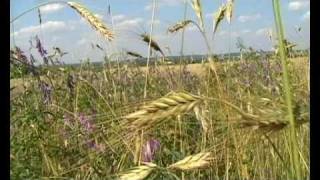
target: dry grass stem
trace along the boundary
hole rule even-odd
[[[138,53],[131,51],[126,51],[126,54],[132,56],[132,57],[143,58],[143,56]]]

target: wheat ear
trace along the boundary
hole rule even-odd
[[[201,4],[200,0],[193,0],[191,6],[192,4],[192,7],[194,10],[198,18],[201,29],[203,32],[204,28],[203,17]]]
[[[103,35],[107,40],[112,41],[114,38],[114,34],[109,28],[105,26],[103,22],[99,19],[92,13],[86,8],[82,5],[78,3],[74,2],[67,2],[68,5],[75,10],[85,19],[90,23],[92,27],[93,27]]]
[[[228,0],[227,4],[226,5],[226,13],[225,11],[226,18],[229,24],[231,23],[231,19],[233,14],[233,10],[234,0]]]
[[[211,152],[202,152],[204,153],[200,153],[193,155],[188,156],[181,160],[169,166],[168,165],[168,169],[173,169],[185,171],[189,170],[193,170],[202,169],[207,167],[210,165],[210,161],[213,159],[212,156]]]
[[[119,180],[142,180],[148,176],[157,166],[156,164],[150,163],[144,163],[144,165],[138,166],[137,166],[126,172],[120,174],[119,176]]]
[[[150,40],[151,42],[151,48],[152,48],[156,51],[160,52],[162,55],[163,56],[165,56],[163,52],[158,44],[154,39],[150,38],[150,36],[148,34],[144,33],[140,35],[140,36],[145,43],[149,44]]]
[[[189,112],[198,105],[203,102],[203,99],[197,96],[190,94],[182,92],[177,93],[173,92],[146,105],[141,107],[139,110],[124,117],[128,120],[128,127],[135,129],[143,129],[151,127],[165,119],[169,117]]]
[[[216,31],[220,23],[223,19],[225,17],[226,13],[227,6],[226,5],[222,5],[221,7],[220,5],[218,12],[214,13],[214,19],[213,17],[214,22],[213,33],[215,34]]]
[[[184,21],[180,21],[178,22],[174,25],[168,28],[168,32],[173,33],[177,32],[182,29],[189,25],[189,24],[193,22],[192,20],[182,20]]]

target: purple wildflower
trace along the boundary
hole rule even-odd
[[[51,101],[51,97],[52,89],[50,85],[44,82],[41,82],[40,84],[40,88],[43,94],[43,100],[44,104],[49,104]]]
[[[144,146],[142,152],[142,161],[145,162],[152,162],[150,161],[154,160],[156,151],[160,148],[160,142],[158,140],[150,139],[152,140],[148,140]]]
[[[102,152],[105,150],[105,146],[102,144],[98,144],[93,140],[88,140],[86,144],[87,144],[88,147],[94,150]]]
[[[90,118],[86,116],[82,113],[80,113],[79,118],[81,124],[84,128],[86,131],[86,132],[91,133],[93,132],[95,128],[94,124],[93,124],[91,119],[88,119]]]
[[[36,48],[37,48],[39,53],[43,59],[45,64],[48,64],[48,60],[46,55],[48,54],[47,52],[42,45],[42,44],[39,38],[38,37],[38,36],[35,37],[36,41]]]

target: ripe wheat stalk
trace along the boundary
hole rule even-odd
[[[201,2],[200,0],[193,0],[191,6],[192,4],[192,7],[194,10],[198,18],[200,27],[202,31],[204,30],[203,15],[202,11]]]
[[[182,29],[184,28],[193,22],[192,20],[184,20],[179,22],[178,22],[174,25],[168,28],[168,32],[173,33],[177,32]]]
[[[68,5],[75,10],[85,19],[89,22],[92,27],[93,27],[103,35],[107,40],[112,41],[114,38],[114,34],[109,28],[105,26],[103,22],[99,19],[92,13],[86,8],[82,5],[78,3],[74,2],[67,2]]]
[[[182,92],[173,92],[146,105],[141,107],[141,109],[124,117],[128,122],[127,127],[134,130],[147,129],[154,126],[163,120],[169,117],[175,116],[189,112],[193,110],[196,106],[200,105],[203,101],[203,99],[197,96],[190,94]]]
[[[213,158],[211,152],[203,152],[197,154],[188,156],[181,160],[167,167],[169,169],[180,170],[184,171],[202,169],[207,168],[210,164],[210,162]]]
[[[145,43],[149,44],[149,42],[151,42],[150,46],[156,51],[160,52],[162,56],[166,56],[165,55],[158,44],[154,39],[150,38],[150,36],[148,34],[144,33],[140,35],[140,36]]]

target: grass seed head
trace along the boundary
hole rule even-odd
[[[149,128],[154,126],[156,124],[169,117],[175,116],[189,112],[193,110],[193,108],[203,102],[202,98],[187,93],[181,92],[176,93],[174,92],[156,100],[151,102],[147,105],[143,106],[137,111],[126,116],[125,115],[125,119],[128,119],[128,126],[133,129]]]
[[[148,176],[157,166],[156,164],[150,163],[144,163],[144,165],[138,166],[135,167],[130,170],[119,175],[119,180],[142,180]]]
[[[202,169],[208,167],[210,164],[210,160],[212,160],[212,154],[209,152],[202,152],[204,153],[200,153],[193,155],[188,156],[181,160],[169,166],[168,165],[168,169],[173,169],[185,171],[192,170]]]
[[[233,10],[234,0],[228,0],[227,4],[226,5],[226,10],[225,15],[226,13],[226,18],[229,24],[231,23],[232,16],[233,14]]]
[[[182,29],[189,25],[189,24],[193,22],[192,20],[185,20],[183,21],[177,22],[176,24],[171,27],[168,28],[168,32],[173,33],[177,32]]]
[[[192,0],[192,4],[191,4],[193,9],[194,9],[195,12],[198,18],[200,26],[201,29],[204,30],[203,15],[202,11],[201,2],[200,0]]]
[[[226,5],[222,5],[221,7],[220,5],[218,12],[217,11],[214,15],[214,24],[213,33],[215,33],[220,23],[223,19],[225,17],[226,13],[227,6]]]
[[[150,37],[148,34],[144,33],[140,35],[140,36],[145,43],[149,44],[150,40],[151,42],[151,48],[152,48],[156,51],[160,52],[162,55],[163,56],[165,56],[163,52],[157,42],[155,41],[151,38]]]
[[[103,22],[92,13],[86,8],[82,5],[78,3],[74,2],[68,2],[67,4],[72,8],[76,10],[80,15],[90,23],[92,27],[93,27],[103,35],[107,40],[112,41],[114,38],[114,34],[109,28],[105,26]]]

